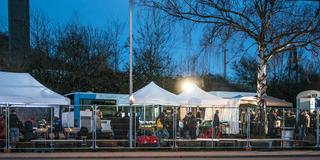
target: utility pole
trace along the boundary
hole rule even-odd
[[[227,50],[228,49],[224,48],[224,74],[223,72],[224,76],[223,74],[225,81],[227,78]]]
[[[133,126],[132,128],[133,123],[132,106],[133,103],[132,98],[133,87],[132,76],[132,40],[133,42],[132,35],[132,1],[134,0],[129,0],[130,2],[130,60],[129,82],[129,106],[130,112],[129,129],[129,147],[132,148],[132,141],[133,139],[132,134]]]

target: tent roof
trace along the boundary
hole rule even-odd
[[[297,96],[297,99],[302,98],[309,98],[314,97],[312,98],[320,97],[320,91],[316,90],[308,90],[300,92]]]
[[[196,85],[195,84],[191,84],[190,89],[189,91],[184,91],[178,95],[181,97],[188,100],[188,104],[191,105],[207,106],[218,105],[226,105],[228,102],[228,100],[222,98],[214,95],[212,95],[203,90]]]
[[[38,106],[61,105],[70,105],[70,100],[52,91],[44,86],[31,76],[30,74],[26,73],[0,72],[0,104],[9,104],[29,106]]]
[[[211,91],[210,94],[218,96],[229,99],[234,99],[238,98],[242,101],[239,103],[243,104],[247,104],[247,103],[256,105],[257,97],[256,98],[256,93],[252,92],[239,92],[221,91]],[[292,107],[292,103],[286,101],[275,97],[269,96],[265,96],[266,104],[267,106],[286,107]]]
[[[247,96],[256,96],[256,93],[252,92],[239,92],[223,91],[211,91],[207,93],[220,97],[228,99],[237,98],[239,98]]]
[[[160,87],[153,82],[150,82],[149,84],[133,93],[134,100],[134,104],[139,105],[178,105],[185,104],[186,101],[178,96]],[[127,102],[129,100],[128,96],[127,98]]]

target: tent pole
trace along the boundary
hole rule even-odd
[[[68,105],[68,113],[67,118],[68,116],[67,126],[69,130],[70,127],[69,121],[70,119],[70,105]]]
[[[6,104],[6,148],[8,151],[10,143],[9,137],[10,139],[9,134],[9,104]]]
[[[119,110],[118,101],[119,100],[116,100],[116,112],[117,114]]]
[[[97,145],[97,131],[96,133],[97,125],[97,118],[98,114],[97,116],[98,105],[95,104],[94,107],[94,148],[96,151]]]
[[[247,123],[246,122],[247,126],[245,127],[247,127],[246,131],[247,129],[247,144],[246,149],[250,149],[251,148],[249,140],[250,138],[250,107],[248,107],[247,110],[247,117],[246,115],[247,121],[246,119]]]
[[[144,133],[143,131],[144,134],[142,135],[145,135],[146,125],[146,112],[145,103],[143,106],[143,114],[144,118],[143,116],[144,122],[144,131],[143,129]]]
[[[177,111],[176,106],[174,106],[173,111],[173,140],[174,138],[173,148],[176,149],[176,141],[177,129],[176,125],[177,127],[176,121],[177,123],[177,114],[176,116]]]
[[[211,112],[212,116],[211,114],[212,118],[212,126],[213,130],[212,135],[212,149],[214,146],[214,140],[213,142],[214,136],[214,131],[215,133],[214,128],[215,130],[214,125],[214,109],[212,105],[211,107]]]
[[[136,126],[137,122],[137,116],[136,118],[137,114],[137,109],[136,111],[137,107],[136,105],[134,108],[134,116],[131,117],[135,119],[133,119],[134,121],[133,120],[134,124],[134,136],[135,140],[134,138],[135,141],[133,145],[134,145],[135,148],[136,146],[136,139],[137,133],[136,135],[137,131],[137,124]]]
[[[320,141],[319,137],[320,139],[319,135],[320,137],[319,130],[320,130],[319,125],[320,125],[319,122],[319,117],[320,119],[319,115],[319,111],[320,111],[318,107],[316,110],[316,148],[319,148],[320,147],[320,143],[319,145]]]
[[[52,140],[53,136],[52,138],[53,128],[53,114],[54,116],[53,109],[54,109],[52,105],[51,107],[51,125],[50,132],[51,132],[49,135],[51,140],[50,142],[50,146],[52,149],[53,146],[53,142],[52,144],[53,138]],[[51,137],[50,135],[51,134]]]

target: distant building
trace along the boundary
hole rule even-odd
[[[9,49],[12,55],[13,54],[19,54],[25,56],[28,54],[30,46],[30,36],[29,7],[29,0],[8,0],[8,4],[9,34]]]

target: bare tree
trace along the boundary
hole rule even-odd
[[[171,49],[174,44],[174,33],[169,21],[164,17],[153,9],[154,10],[144,12],[140,12],[138,23],[139,24],[136,35],[134,35],[134,38],[137,42],[135,46],[134,51],[135,64],[134,64],[136,77],[138,82],[141,82],[141,86],[151,81],[161,81],[162,77],[171,76],[173,67],[171,59]]]
[[[30,32],[31,42],[31,46],[35,51],[36,52],[47,54],[49,54],[50,50],[52,34],[52,28],[49,26],[52,26],[52,24],[49,19],[50,18],[46,17],[40,9],[35,9],[31,14],[31,27]]]
[[[212,38],[216,37],[218,33],[225,35],[231,34],[244,37],[254,41],[257,48],[256,56],[258,60],[257,89],[258,105],[261,111],[260,121],[265,123],[265,107],[264,98],[267,88],[267,67],[268,61],[277,55],[286,52],[293,48],[313,48],[320,47],[320,7],[319,2],[301,2],[281,0],[245,0],[241,1],[223,0],[192,0],[194,1],[184,0],[179,1],[173,0],[166,0],[160,2],[156,0],[143,0],[144,5],[161,10],[178,19],[192,21],[196,23],[208,25],[210,33],[208,36]]]
[[[120,41],[123,35],[124,24],[117,20],[113,20],[109,25],[105,34],[106,37],[103,39],[105,39],[107,44],[105,45],[109,46],[110,56],[110,62],[108,63],[112,63],[110,65],[112,66],[114,71],[119,71],[119,66],[121,62],[120,56],[121,58],[122,49]]]

